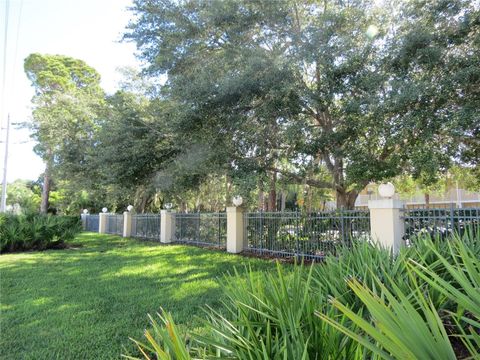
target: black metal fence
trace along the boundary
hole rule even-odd
[[[339,246],[348,246],[354,240],[364,240],[370,238],[370,215],[368,210],[344,210],[342,211],[305,213],[295,212],[257,212],[244,214],[244,229],[246,240],[246,246],[245,250],[263,254],[288,257],[293,256],[303,257],[309,259],[320,259],[329,253],[335,253]]]
[[[175,242],[185,243],[218,247],[222,248],[226,248],[227,226],[227,220],[226,213],[178,213],[174,215],[175,227]]]
[[[85,215],[85,229],[86,231],[97,232],[99,231],[99,215],[92,215],[89,214]]]
[[[106,216],[106,228],[105,233],[110,234],[123,235],[123,231],[124,215],[108,214]]]
[[[462,235],[467,231],[472,231],[474,234],[480,230],[480,208],[456,208],[452,206],[449,208],[425,208],[405,209],[403,215],[405,227],[405,234],[404,239],[408,242],[423,234],[428,234],[434,238],[439,238],[443,239],[454,233]]]
[[[161,214],[135,214],[137,215],[132,215],[131,234],[132,237],[145,239],[156,240],[160,241],[161,219]]]

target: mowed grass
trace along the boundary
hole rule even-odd
[[[154,314],[161,307],[173,313],[178,324],[190,327],[201,326],[196,316],[202,313],[200,307],[207,304],[217,309],[221,307],[222,290],[218,280],[235,267],[243,271],[245,265],[249,264],[255,269],[264,269],[272,267],[271,263],[257,259],[250,259],[221,252],[193,247],[161,244],[121,238],[116,236],[83,233],[73,241],[81,247],[58,250],[0,255],[0,359],[118,359],[122,353],[133,351],[134,347],[128,338],[142,339],[144,330],[148,325],[147,313]]]

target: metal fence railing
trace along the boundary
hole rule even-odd
[[[131,237],[138,238],[154,240],[160,240],[161,220],[161,214],[136,214],[132,216],[131,231]]]
[[[426,208],[404,209],[403,216],[405,227],[405,234],[404,239],[408,242],[423,234],[428,234],[434,238],[445,238],[454,233],[462,235],[469,229],[475,233],[480,231],[480,208],[456,208],[452,206],[449,208]]]
[[[246,239],[246,245],[245,250],[263,254],[288,257],[293,256],[303,257],[309,259],[320,259],[329,253],[335,253],[339,246],[349,245],[356,239],[363,240],[370,237],[370,216],[368,210],[344,210],[342,211],[306,213],[294,212],[257,212],[244,214],[244,231]]]
[[[109,214],[107,215],[106,216],[106,228],[105,233],[110,234],[123,235],[123,227],[124,217],[123,215]]]
[[[175,216],[175,242],[212,246],[223,248],[226,248],[227,226],[227,220],[226,213],[177,213]]]
[[[99,228],[99,215],[92,215],[88,214],[86,215],[85,216],[85,230],[88,231],[94,232],[98,232]]]

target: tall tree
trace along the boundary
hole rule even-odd
[[[136,41],[142,56],[150,65],[147,71],[152,75],[169,75],[164,92],[182,107],[185,114],[181,122],[183,131],[190,134],[225,134],[222,149],[229,151],[226,164],[239,163],[256,154],[267,154],[269,161],[259,161],[265,170],[311,186],[334,188],[338,206],[352,208],[359,191],[370,181],[380,181],[406,171],[415,175],[435,173],[447,167],[459,141],[468,144],[473,120],[479,116],[474,106],[476,74],[475,55],[468,51],[477,39],[478,29],[475,4],[460,0],[445,2],[430,1],[392,2],[379,7],[372,1],[246,0],[236,1],[210,0],[163,1],[137,0],[133,4],[136,16],[125,38]],[[331,180],[309,177],[312,166],[328,168]],[[280,157],[297,166],[289,172],[277,164]],[[269,141],[255,141],[252,131],[265,135]],[[421,5],[432,10],[428,12],[421,10]],[[264,104],[276,104],[276,110]],[[455,95],[460,85],[461,95]]]
[[[44,55],[34,53],[25,58],[24,69],[35,90],[33,101],[34,107],[32,125],[32,136],[38,143],[35,149],[45,162],[45,167],[42,196],[40,211],[45,214],[48,210],[48,202],[52,177],[55,171],[59,174],[74,179],[81,176],[87,150],[92,143],[93,136],[96,126],[95,122],[102,107],[104,95],[100,87],[100,76],[96,71],[81,60],[59,55]]]

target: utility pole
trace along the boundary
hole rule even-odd
[[[7,124],[6,132],[5,151],[4,162],[3,173],[3,177],[2,190],[0,208],[0,213],[2,213],[6,212],[6,208],[7,186],[7,174],[8,156],[9,144],[10,122],[10,116],[8,113]]]

